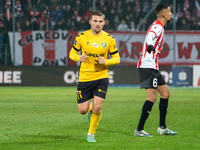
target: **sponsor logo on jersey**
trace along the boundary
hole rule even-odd
[[[93,44],[94,47],[98,47],[98,44],[94,43]]]

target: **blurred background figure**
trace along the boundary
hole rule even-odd
[[[122,19],[120,24],[118,25],[117,30],[118,31],[128,31],[129,29],[129,28],[124,19]]]

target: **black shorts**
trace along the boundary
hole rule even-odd
[[[165,85],[166,83],[162,75],[158,70],[149,68],[139,68],[140,84],[140,88],[150,88],[157,89],[157,86]]]
[[[101,79],[87,82],[78,82],[77,89],[77,101],[78,103],[82,103],[92,98],[93,98],[94,95],[105,99],[106,95],[109,82],[109,79],[107,78],[103,78],[105,79]]]

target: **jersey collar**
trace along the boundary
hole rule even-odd
[[[159,24],[164,28],[163,24],[158,20],[156,20],[156,23]]]

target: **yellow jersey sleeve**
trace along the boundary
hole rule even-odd
[[[81,43],[80,45],[81,41],[81,40],[80,36],[84,33],[80,33],[79,36],[78,34],[74,42],[73,43],[72,49],[71,50],[69,54],[70,59],[74,60],[75,61],[79,61],[80,59],[79,60],[80,56],[79,54],[78,56],[78,54],[81,49]]]
[[[110,50],[109,50],[111,57],[111,59],[106,59],[106,64],[104,65],[115,65],[120,63],[120,58],[116,44],[116,41],[112,35],[112,37],[110,41],[111,41],[110,44],[111,42],[110,46]]]

